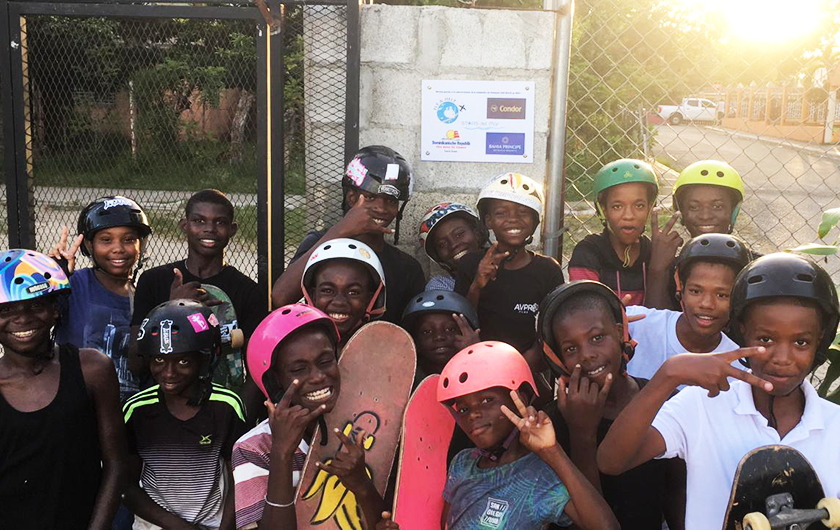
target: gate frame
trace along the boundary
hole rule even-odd
[[[189,0],[169,0],[169,5],[137,5],[135,0],[62,0],[58,2],[43,0],[0,0],[0,95],[2,102],[5,150],[4,169],[7,201],[8,243],[10,248],[35,248],[34,181],[29,169],[24,82],[24,71],[21,20],[26,15],[149,19],[174,18],[234,20],[253,20],[255,25],[257,100],[257,256],[258,283],[270,306],[272,285],[284,268],[285,259],[284,142],[283,127],[272,127],[272,123],[283,123],[284,107],[284,61],[283,36],[285,29],[281,10],[281,23],[273,35],[253,1],[204,0],[204,6],[194,6]],[[347,47],[345,129],[345,163],[358,149],[359,136],[360,2],[356,0],[273,0],[277,6],[347,6]]]

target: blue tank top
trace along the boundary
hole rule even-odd
[[[53,401],[42,409],[31,412],[21,412],[14,409],[0,393],[0,492],[0,529],[35,528],[44,530],[59,529],[87,529],[99,488],[102,470],[97,422],[94,404],[88,393],[82,373],[78,347],[66,344],[59,347],[60,375],[59,388]]]

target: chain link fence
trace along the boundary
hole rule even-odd
[[[694,161],[711,158],[726,161],[740,173],[746,184],[746,197],[735,229],[758,252],[767,253],[817,241],[817,229],[823,209],[838,206],[836,192],[840,187],[837,110],[833,104],[840,84],[836,45],[838,21],[838,2],[827,2],[829,10],[781,29],[761,26],[757,21],[765,20],[760,11],[776,8],[757,5],[752,16],[734,20],[735,7],[719,2],[636,0],[577,0],[574,18],[568,108],[566,176],[566,208],[563,259],[567,263],[574,245],[587,234],[601,230],[591,193],[593,176],[603,164],[619,158],[642,158],[654,163],[661,178],[660,204],[666,212],[671,206],[671,188],[679,171]],[[832,257],[825,265],[839,281],[840,264]],[[804,24],[811,26],[808,35],[784,41]],[[683,103],[692,103],[694,116],[670,107]]]
[[[26,153],[37,249],[47,250],[55,243],[64,225],[75,233],[79,210],[98,196],[118,194],[133,198],[147,210],[154,232],[147,253],[147,268],[185,258],[188,250],[179,226],[188,196],[203,188],[218,188],[233,201],[239,231],[226,251],[229,262],[256,280],[258,273],[258,179],[265,177],[260,165],[267,157],[258,137],[270,110],[259,104],[260,83],[267,83],[258,66],[258,47],[266,26],[255,23],[255,6],[235,8],[249,11],[242,19],[170,18],[149,12],[145,17],[30,15],[20,17],[23,90],[22,103],[26,126]],[[287,260],[308,230],[333,223],[340,215],[340,180],[344,163],[347,59],[347,6],[288,4],[282,14],[283,76],[276,72],[269,81],[284,80],[282,115],[285,189],[285,253]],[[6,231],[6,212],[3,208],[0,229]],[[141,9],[160,9],[151,4]]]

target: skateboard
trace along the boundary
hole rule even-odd
[[[407,406],[403,420],[401,452],[398,471],[394,505],[394,520],[404,530],[426,530],[439,527],[444,506],[443,492],[447,476],[447,454],[455,427],[455,420],[451,412],[436,399],[439,375],[431,375],[422,381],[413,394]]]
[[[806,458],[798,451],[790,447],[781,445],[770,445],[755,449],[743,457],[736,471],[724,523],[723,530],[781,530],[808,529],[813,530],[840,527],[840,498],[825,498],[824,490],[816,473]]]
[[[237,317],[232,303],[229,297],[223,290],[216,286],[208,284],[200,284],[202,288],[212,297],[223,303],[210,307],[219,322],[222,341],[222,358],[216,368],[213,377],[214,382],[236,392],[240,390],[244,382],[244,361],[241,350],[244,343],[244,333],[239,329]]]
[[[363,441],[367,471],[377,491],[384,496],[400,436],[401,421],[413,383],[416,363],[416,353],[412,337],[399,326],[385,322],[372,322],[360,328],[346,343],[338,363],[341,376],[341,388],[336,407],[323,418],[328,433],[326,445],[320,445],[322,425],[317,428],[303,469],[295,503],[298,530],[326,529],[363,530],[362,514],[355,498],[336,477],[316,467],[315,462],[329,462],[341,449],[340,441],[331,431],[337,428],[355,442],[362,428],[367,435]]]

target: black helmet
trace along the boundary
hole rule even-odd
[[[403,156],[392,149],[384,146],[375,145],[362,148],[353,158],[347,166],[342,182],[343,188],[354,187],[375,194],[383,194],[391,196],[400,201],[408,201],[413,188],[413,176],[411,168]]]
[[[204,388],[199,397],[198,402],[211,384],[213,373],[221,357],[221,338],[219,321],[210,308],[194,300],[179,299],[165,302],[151,310],[141,324],[137,336],[138,350],[141,355],[148,358],[158,355],[178,354],[191,352],[201,354],[202,359],[198,377]]]
[[[83,234],[85,240],[92,240],[95,233],[103,229],[122,226],[135,227],[138,231],[142,241],[151,234],[152,230],[144,211],[135,201],[121,196],[107,196],[95,200],[81,211],[78,221],[78,233]],[[81,248],[83,255],[90,257],[90,253],[83,244]]]
[[[682,274],[683,268],[696,261],[707,261],[722,262],[734,267],[737,273],[745,267],[751,260],[751,254],[745,242],[736,236],[715,233],[701,235],[692,239],[683,247],[676,260],[677,279],[678,287],[684,278]]]
[[[826,360],[826,352],[836,336],[838,323],[840,319],[840,305],[835,287],[828,273],[817,264],[801,256],[782,252],[767,255],[757,259],[748,265],[738,274],[733,285],[730,306],[730,324],[741,321],[746,308],[749,304],[759,300],[778,297],[791,297],[810,300],[816,303],[822,311],[822,326],[823,334],[818,345],[814,362],[814,367],[818,366]],[[730,325],[730,336],[738,345],[744,346],[744,339],[738,325]]]
[[[451,291],[431,290],[422,293],[412,299],[404,311],[402,318],[402,326],[410,331],[417,317],[427,313],[444,312],[462,314],[474,330],[479,329],[479,320],[475,310],[466,298],[459,294]]]
[[[552,325],[555,315],[563,303],[576,295],[586,292],[590,292],[601,296],[605,298],[613,312],[616,322],[621,322],[623,326],[622,350],[624,366],[631,359],[634,352],[635,343],[631,341],[624,305],[612,289],[600,282],[589,280],[579,280],[560,285],[551,292],[541,301],[539,312],[537,316],[537,336],[543,345],[543,352],[545,360],[556,377],[567,376],[571,373],[566,369],[557,353],[557,342],[553,336]]]

